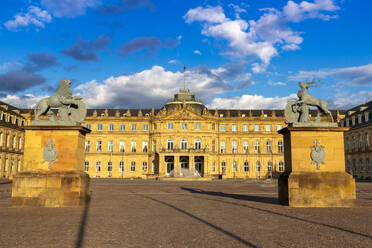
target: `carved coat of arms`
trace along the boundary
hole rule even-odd
[[[56,162],[58,154],[56,148],[55,148],[53,143],[54,141],[54,139],[50,139],[48,140],[49,144],[45,145],[44,148],[43,156],[44,160],[43,163],[46,162],[48,162],[48,167],[50,170],[52,166],[52,162]]]
[[[312,163],[315,163],[317,166],[317,170],[321,169],[320,168],[320,164],[325,164],[324,159],[325,161],[325,155],[324,146],[319,145],[320,141],[319,140],[315,140],[315,146],[311,147],[311,151],[310,156],[312,160]]]

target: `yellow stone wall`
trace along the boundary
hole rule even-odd
[[[198,114],[190,108],[184,108],[171,112],[161,112],[155,115],[150,114],[141,116],[125,115],[119,115],[111,116],[107,114],[87,116],[85,125],[91,128],[92,132],[86,136],[86,141],[90,143],[90,149],[86,153],[86,162],[90,164],[87,172],[91,177],[136,178],[145,178],[153,176],[163,177],[167,175],[166,158],[173,157],[175,168],[180,166],[181,157],[189,157],[189,168],[193,167],[197,157],[203,157],[204,161],[203,177],[210,177],[220,175],[224,178],[265,178],[271,176],[276,176],[279,172],[279,163],[284,163],[283,153],[278,151],[278,142],[282,141],[282,136],[277,133],[278,125],[285,126],[283,117],[269,116],[263,114],[255,117],[242,115],[231,117],[224,115]],[[171,139],[175,142],[172,150],[167,148],[167,139]],[[194,143],[196,139],[201,139],[201,149],[195,149]],[[119,152],[120,141],[125,141],[125,152]],[[131,141],[136,141],[137,152],[131,152]],[[187,139],[187,149],[181,149],[181,139]],[[147,152],[142,152],[142,144],[145,140],[149,146]],[[243,142],[249,142],[249,151],[247,154],[243,149]],[[102,141],[102,150],[97,152],[96,147],[97,141]],[[226,143],[226,151],[222,153],[220,149],[221,141]],[[267,152],[266,142],[271,141],[272,152]],[[260,153],[255,152],[255,142],[260,142]],[[109,141],[113,141],[113,151],[109,153],[108,148]],[[124,161],[124,172],[119,170],[119,162]],[[233,152],[232,145],[233,141],[237,142],[237,151]],[[247,160],[249,167],[248,173],[244,171],[244,164]],[[272,172],[268,173],[268,162],[272,162]],[[226,163],[226,170],[222,173],[221,162]],[[100,162],[100,172],[96,171],[96,162]],[[108,171],[108,162],[112,162],[112,172]],[[131,162],[135,162],[135,171],[131,171]],[[260,162],[260,173],[256,169],[256,162]],[[143,162],[147,162],[147,169],[142,171]],[[254,125],[259,125],[260,131],[254,131]],[[136,131],[130,130],[134,123],[137,127]],[[173,123],[173,129],[168,129],[168,123]],[[125,131],[120,131],[120,125],[125,125]],[[237,131],[232,131],[232,125],[237,125]],[[248,130],[243,132],[243,125],[248,125]],[[266,131],[266,125],[270,125],[272,131]],[[237,164],[236,171],[233,171],[233,162]],[[143,130],[143,125],[148,125],[148,131]],[[222,124],[226,126],[226,131],[221,131]],[[101,131],[97,130],[99,124],[103,125]],[[113,131],[109,130],[109,125],[113,125]],[[187,125],[187,129],[182,129],[183,124]],[[200,130],[195,127],[200,123]]]

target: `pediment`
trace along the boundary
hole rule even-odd
[[[167,115],[164,119],[168,119],[185,120],[203,120],[205,119],[202,115],[198,114],[186,109],[182,109]]]

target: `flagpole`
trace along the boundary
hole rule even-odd
[[[185,84],[185,78],[186,66],[184,64],[184,91],[186,91]]]

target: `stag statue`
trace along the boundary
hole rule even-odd
[[[315,82],[299,82],[300,89],[297,94],[299,100],[290,100],[287,104],[285,110],[285,116],[288,124],[289,123],[306,122],[310,122],[309,115],[309,106],[317,107],[322,113],[331,117],[332,122],[335,122],[331,113],[327,108],[328,104],[327,102],[314,97],[308,94],[307,91],[310,87],[318,87]]]

